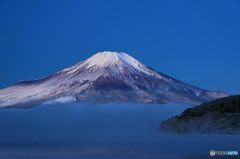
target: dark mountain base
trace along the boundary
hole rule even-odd
[[[180,116],[176,116],[167,120],[162,122],[160,128],[161,126],[161,131],[169,133],[191,133],[214,134],[240,134],[240,96],[232,96],[213,101],[208,103],[203,104],[194,108],[190,108],[184,111]]]

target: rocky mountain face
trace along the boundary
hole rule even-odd
[[[167,120],[161,123],[161,131],[169,133],[187,133],[210,134],[240,134],[240,96],[232,96],[228,97],[212,101],[213,102],[205,103],[194,108],[190,108],[186,110],[180,115]]]
[[[171,102],[196,104],[227,96],[228,94],[221,92],[208,91],[182,82],[162,73],[157,72],[151,68],[143,64],[126,53],[121,53],[105,51],[98,53],[87,59],[73,66],[41,79],[20,82],[4,89],[0,90],[0,107],[21,106],[29,106],[37,104],[48,103],[82,102],[95,102],[99,103],[118,102],[157,103],[162,104]]]

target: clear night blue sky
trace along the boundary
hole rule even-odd
[[[159,71],[191,84],[207,89],[214,90],[221,90],[236,93],[240,92],[240,0],[203,0],[199,1],[189,0],[155,0],[108,0],[67,0],[63,1],[59,0],[44,0],[40,1],[34,0],[0,0],[0,89],[21,80],[38,78],[55,72],[85,59],[91,55],[97,52],[106,50],[127,52],[131,55],[145,64]]]

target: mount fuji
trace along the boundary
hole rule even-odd
[[[162,104],[171,102],[178,103],[198,104],[218,98],[228,96],[228,94],[221,92],[208,91],[182,82],[162,73],[157,72],[151,68],[143,64],[126,53],[121,53],[115,52],[106,51],[97,53],[89,58],[73,66],[60,71],[44,78],[28,81],[22,81],[4,89],[0,90],[0,107],[9,107],[13,106],[21,107],[30,106],[38,104],[63,103],[68,102],[94,102],[98,103],[121,102],[154,103]]]

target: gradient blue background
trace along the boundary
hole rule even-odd
[[[240,0],[204,0],[199,1],[187,0],[171,0],[165,1],[155,0],[120,0],[116,1],[112,0],[64,0],[45,0],[41,1],[29,0],[0,0],[0,88],[3,88],[20,80],[33,79],[42,77],[55,72],[72,65],[85,59],[97,52],[106,50],[126,52],[150,67],[181,80],[206,89],[227,91],[233,93],[240,93],[240,87]]]

